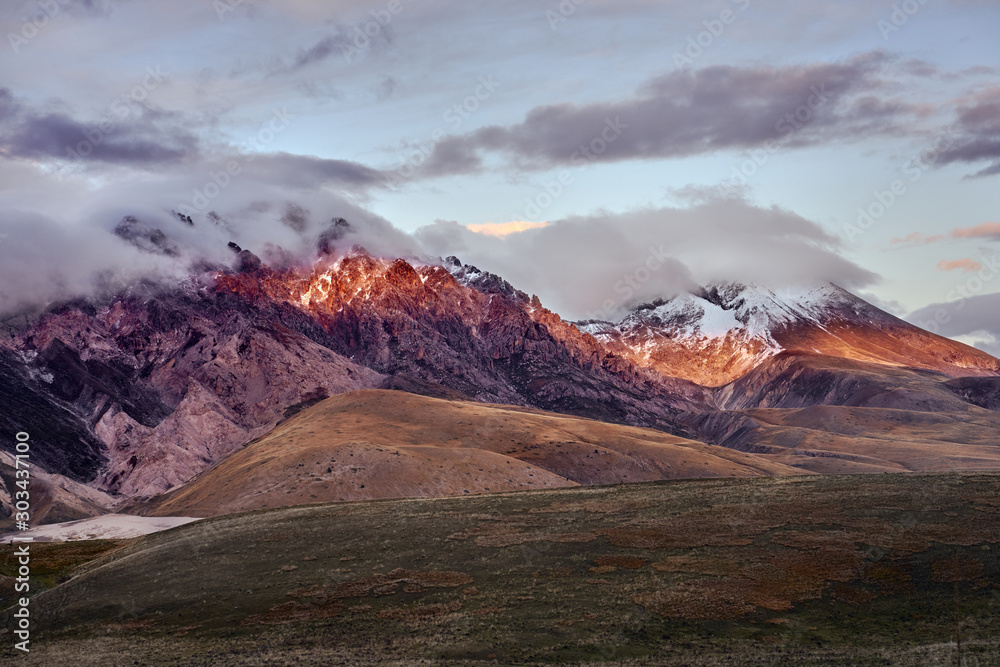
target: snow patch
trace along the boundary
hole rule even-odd
[[[0,540],[7,543],[14,537],[31,537],[36,542],[58,542],[103,539],[125,539],[134,538],[180,526],[201,519],[192,517],[146,517],[117,514],[111,514],[102,516],[68,522],[35,526],[26,531],[20,531],[0,536]]]

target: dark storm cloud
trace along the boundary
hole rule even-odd
[[[976,94],[958,107],[956,129],[958,137],[949,148],[938,155],[936,164],[992,162],[972,176],[980,177],[1000,174],[1000,86],[996,86]]]
[[[45,160],[53,159],[93,166],[140,166],[159,170],[169,165],[186,164],[195,170],[214,169],[230,160],[236,160],[250,177],[298,189],[337,186],[360,190],[385,184],[385,177],[381,172],[356,162],[277,152],[241,155],[233,147],[217,146],[210,151],[204,148],[192,129],[193,122],[181,114],[135,105],[121,105],[118,122],[113,112],[93,122],[82,122],[61,111],[40,112],[23,104],[6,88],[0,88],[0,156],[10,159]]]
[[[436,144],[427,159],[420,167],[420,175],[429,178],[454,174],[474,173],[482,169],[483,163],[483,158],[467,139],[460,137],[445,137]]]
[[[970,334],[980,331],[989,331],[1000,333],[1000,293],[976,295],[951,302],[931,304],[908,315],[905,320],[918,324],[933,320],[940,310],[949,316],[937,318],[940,322],[936,332],[946,336],[957,336]]]
[[[151,126],[121,128],[113,134],[105,134],[97,124],[81,123],[61,113],[28,117],[6,132],[3,147],[4,154],[10,157],[38,159],[67,157],[119,164],[173,162],[197,153],[197,139],[189,132],[180,128]]]
[[[986,222],[975,226],[955,228],[946,234],[940,234],[926,235],[918,232],[914,232],[903,238],[897,237],[891,240],[890,245],[906,247],[936,243],[947,240],[964,239],[982,239],[996,241],[1000,241],[1000,223]]]
[[[521,169],[543,169],[566,164],[681,157],[729,149],[751,149],[772,142],[801,146],[903,131],[903,122],[919,113],[916,106],[888,95],[895,89],[883,77],[891,70],[892,58],[875,51],[840,62],[781,67],[749,67],[719,66],[677,71],[652,79],[629,99],[581,105],[564,103],[537,107],[529,111],[522,123],[506,127],[492,126],[440,142],[429,160],[428,174],[463,173],[485,153],[499,153]]]
[[[132,102],[117,100],[106,115],[91,121],[78,120],[61,111],[38,110],[19,102],[9,89],[3,88],[0,93],[0,154],[7,158],[41,160],[48,159],[77,160],[130,165],[176,162],[198,155],[199,139],[185,126],[186,122],[180,115],[157,110]]]
[[[277,152],[255,156],[252,162],[248,162],[244,170],[254,177],[270,179],[274,183],[300,189],[312,189],[330,185],[359,189],[364,189],[384,185],[386,176],[381,172],[356,162]]]
[[[1000,293],[972,295],[967,288],[975,286],[976,275],[965,281],[956,292],[957,299],[949,302],[932,304],[915,311],[904,318],[909,322],[933,332],[947,337],[967,336],[978,339],[974,346],[996,356],[1000,356]],[[995,278],[1000,267],[999,258],[994,258],[994,267],[985,267],[981,273],[989,273]],[[983,279],[979,278],[979,288],[984,285]]]

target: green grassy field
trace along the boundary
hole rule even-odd
[[[736,665],[794,664],[895,665],[1000,665],[1000,474],[900,474],[664,482],[428,500],[381,501],[304,506],[212,518],[144,538],[85,563],[80,544],[46,547],[76,551],[74,576],[34,598],[32,652],[17,662],[35,665],[589,664]],[[15,658],[10,632],[0,636],[0,658]]]

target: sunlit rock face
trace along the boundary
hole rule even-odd
[[[358,251],[331,263],[321,262],[308,271],[260,269],[218,276],[217,291],[228,291],[259,308],[272,311],[292,326],[344,356],[386,375],[405,374],[448,387],[477,400],[526,405],[624,423],[655,426],[684,433],[685,429],[674,418],[683,411],[707,409],[711,397],[700,387],[641,368],[607,350],[600,343],[497,276],[476,270],[452,259],[443,266],[375,258]]]

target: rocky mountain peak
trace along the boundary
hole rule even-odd
[[[321,233],[317,243],[317,250],[320,257],[334,255],[336,248],[335,244],[349,234],[355,231],[352,226],[345,218],[337,217],[332,219],[328,227]]]
[[[483,271],[470,264],[465,266],[456,256],[448,256],[442,263],[445,269],[455,277],[460,284],[474,289],[485,294],[499,294],[523,303],[529,303],[531,299],[526,293],[513,287],[509,282],[498,275]]]
[[[174,257],[178,256],[180,252],[176,245],[169,240],[163,231],[158,228],[150,226],[131,215],[125,215],[112,232],[118,237],[145,252]]]

